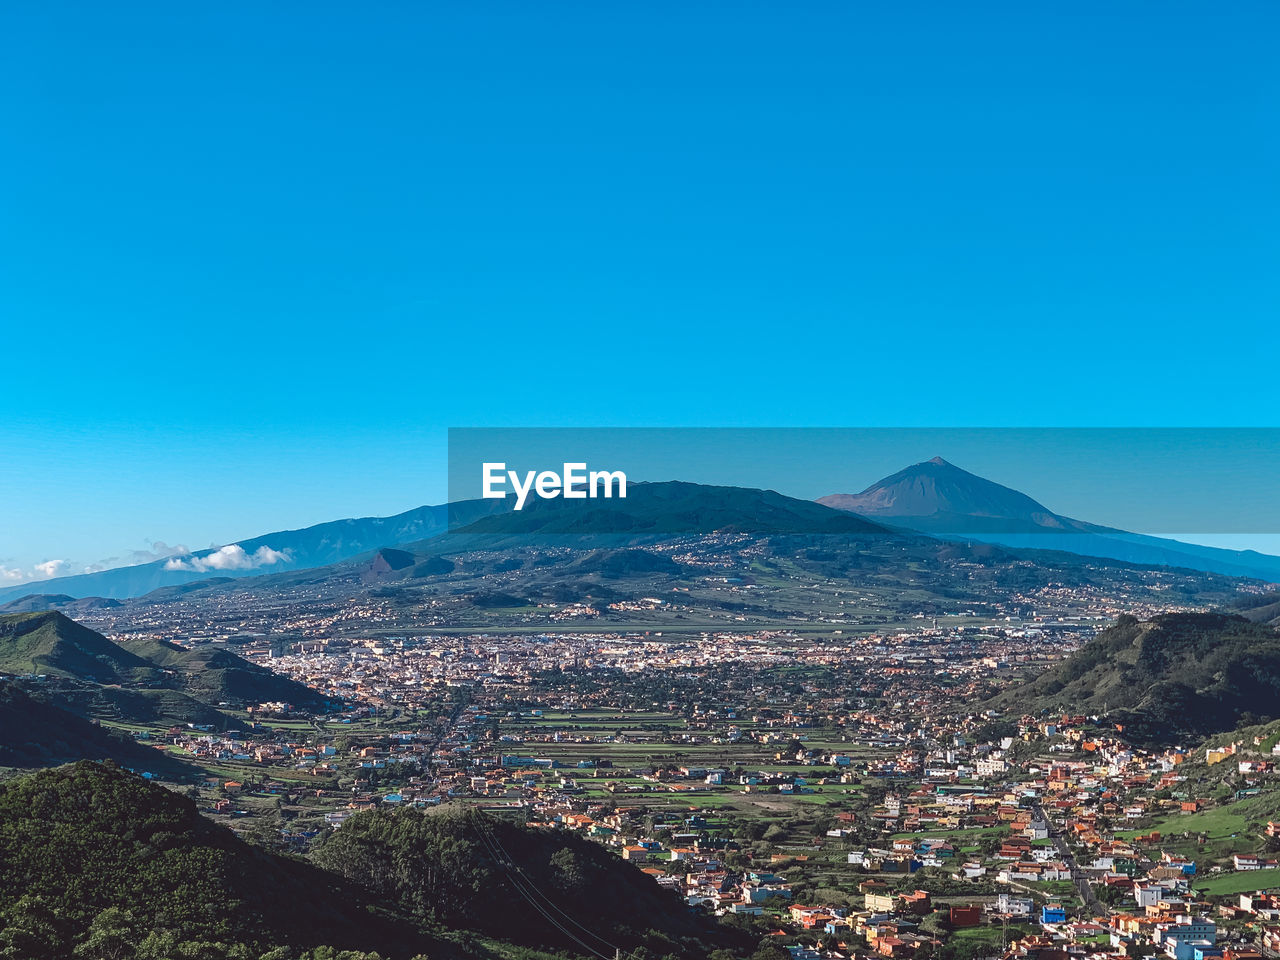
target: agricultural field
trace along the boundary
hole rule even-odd
[[[1199,879],[1194,884],[1194,889],[1199,895],[1214,896],[1221,896],[1263,890],[1280,890],[1280,869],[1265,869],[1263,870],[1223,873]]]

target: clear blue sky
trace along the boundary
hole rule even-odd
[[[0,331],[4,403],[0,421],[0,566],[14,572],[53,559],[68,572],[163,541],[196,547],[341,516],[389,513],[445,497],[444,434],[449,425],[1275,425],[1280,198],[1274,48],[1280,10],[1271,0],[1221,4],[1154,2],[1122,4],[599,3],[7,4],[0,13]]]

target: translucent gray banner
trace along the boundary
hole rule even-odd
[[[879,530],[901,530],[1071,549],[1070,540],[1200,536],[1202,542],[1248,546],[1253,536],[1264,549],[1267,535],[1280,535],[1280,428],[616,428],[452,428],[449,433],[449,497],[455,508],[450,531],[506,533],[605,533],[818,532],[872,535]],[[617,479],[625,475],[625,497]],[[612,477],[606,492],[601,477]]]

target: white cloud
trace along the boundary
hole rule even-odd
[[[52,578],[60,575],[66,567],[70,566],[70,561],[66,560],[49,560],[35,565],[35,570],[44,578]]]
[[[237,544],[231,544],[220,548],[202,556],[183,557],[173,556],[164,565],[164,570],[181,570],[197,572],[220,571],[239,571],[255,569],[286,562],[290,559],[288,551],[278,551],[264,545],[250,554]]]
[[[29,569],[17,568],[0,565],[0,581],[16,584],[50,579],[67,574],[71,565],[71,561],[64,559],[56,559],[35,564]]]

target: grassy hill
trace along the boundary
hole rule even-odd
[[[38,697],[59,709],[87,718],[147,723],[195,723],[225,729],[239,725],[218,709],[219,704],[243,705],[282,700],[304,710],[324,710],[329,702],[310,688],[249,662],[215,645],[188,649],[172,644],[147,640],[121,646],[55,611],[0,616],[0,673],[46,676],[38,687]],[[13,766],[45,764],[79,758],[124,758],[81,730],[68,729],[42,746],[26,739],[22,724],[0,724],[0,755],[10,756]],[[68,727],[59,718],[54,728]],[[76,753],[76,744],[86,748]]]
[[[1197,738],[1280,717],[1280,633],[1273,627],[1223,613],[1182,613],[1157,616],[1145,622],[1125,615],[1072,656],[1030,682],[1002,692],[990,705],[1007,712],[1037,713],[1044,710],[1107,715],[1137,741],[1168,742]]]
[[[163,687],[211,705],[225,701],[238,704],[283,700],[303,709],[323,709],[328,703],[312,689],[249,662],[222,647],[210,645],[188,649],[168,642],[146,640],[120,645],[54,611],[0,616],[0,672],[16,674],[43,674],[101,684]]]
[[[1226,896],[1262,890],[1275,891],[1280,890],[1280,869],[1264,869],[1264,870],[1224,873],[1216,876],[1197,879],[1193,885],[1195,892],[1203,896]]]
[[[166,670],[174,671],[180,676],[184,691],[205,702],[258,703],[272,701],[283,701],[305,710],[323,710],[327,705],[326,699],[304,685],[245,660],[223,647],[208,645],[188,648],[162,641],[145,640],[129,642],[125,649]]]
[[[47,674],[93,680],[104,683],[117,683],[136,677],[139,672],[154,671],[155,665],[145,659],[118,646],[97,633],[55,611],[0,615],[0,672],[16,674]]]

